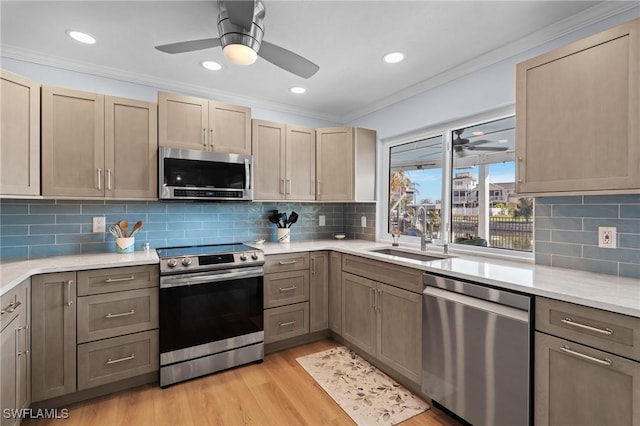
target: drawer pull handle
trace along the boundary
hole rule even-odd
[[[69,280],[68,282],[67,280],[67,300],[66,305],[70,307],[73,303],[72,297],[71,294],[71,288],[73,284],[73,280]]]
[[[133,352],[130,356],[118,359],[108,359],[106,363],[107,364],[109,365],[119,363],[121,362],[135,359],[135,355]]]
[[[135,309],[134,311],[133,309],[128,312],[126,312],[115,314],[108,313],[105,317],[106,319],[122,317],[126,316],[133,315],[135,314]]]
[[[19,307],[22,303],[21,301],[16,301],[18,302],[10,302],[8,306],[3,310],[1,310],[0,314],[11,313],[12,313],[16,310],[15,309]]]
[[[134,280],[135,278],[135,276],[131,275],[133,276],[121,278],[109,278],[105,279],[105,282],[108,283],[121,282]]]
[[[565,345],[561,349],[561,351],[574,356],[602,365],[607,366],[612,366],[612,362],[609,358],[600,359],[589,356],[572,350],[569,346]]]
[[[279,264],[282,265],[289,265],[297,263],[297,261],[295,260],[290,260],[286,261],[279,261]]]
[[[600,333],[609,336],[614,334],[614,331],[608,327],[603,329],[593,327],[579,323],[575,322],[570,318],[569,317],[565,317],[565,318],[561,320],[562,323],[573,326],[590,331]]]
[[[281,292],[292,291],[298,288],[295,286],[290,286],[292,287],[282,288],[280,286],[279,291]]]
[[[279,323],[279,326],[282,327],[283,327],[296,324],[298,322],[295,320],[291,321],[282,323]]]

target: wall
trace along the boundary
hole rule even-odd
[[[149,242],[153,248],[170,246],[243,242],[264,238],[269,241],[276,241],[276,226],[270,223],[267,218],[274,209],[284,212],[296,211],[299,215],[298,222],[291,227],[291,241],[333,238],[334,232],[346,232],[348,238],[361,237],[362,231],[350,225],[345,226],[344,211],[368,214],[375,204],[309,203],[231,202],[227,203],[147,202],[118,202],[55,200],[3,200],[0,204],[0,259],[33,258],[55,255],[106,252],[114,251],[114,237],[109,233],[92,233],[92,220],[93,216],[105,216],[107,225],[123,219],[129,220],[131,229],[136,221],[143,220],[145,225],[136,235],[136,250],[140,250],[143,242]],[[369,214],[370,233],[372,237],[375,226],[375,218]],[[317,226],[319,214],[325,215],[326,227]]]
[[[535,241],[536,263],[540,264],[640,279],[640,195],[604,195],[595,196],[542,197],[536,199],[535,218]],[[612,226],[617,228],[617,237],[618,247],[614,249],[598,247],[598,226]]]

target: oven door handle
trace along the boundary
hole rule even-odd
[[[220,271],[184,276],[186,275],[178,275],[161,277],[160,284],[160,288],[166,288],[217,282],[227,281],[246,278],[261,277],[264,275],[263,267],[257,268],[235,269],[224,271]]]

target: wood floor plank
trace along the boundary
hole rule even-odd
[[[95,426],[198,425],[322,425],[331,426],[354,425],[353,421],[304,369],[295,360],[300,357],[325,350],[340,345],[332,340],[322,340],[267,355],[262,364],[255,363],[184,382],[162,389],[156,385],[142,386],[70,406],[68,419],[49,419],[25,420],[22,424],[26,426]],[[402,422],[401,426],[460,426],[454,419],[433,406],[426,412]]]

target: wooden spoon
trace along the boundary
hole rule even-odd
[[[127,220],[122,220],[118,222],[118,226],[119,226],[123,233],[123,237],[126,238],[128,237],[128,227],[129,225]]]
[[[129,237],[133,237],[138,230],[142,228],[143,224],[143,221],[137,221],[134,226],[130,235],[129,236]]]

